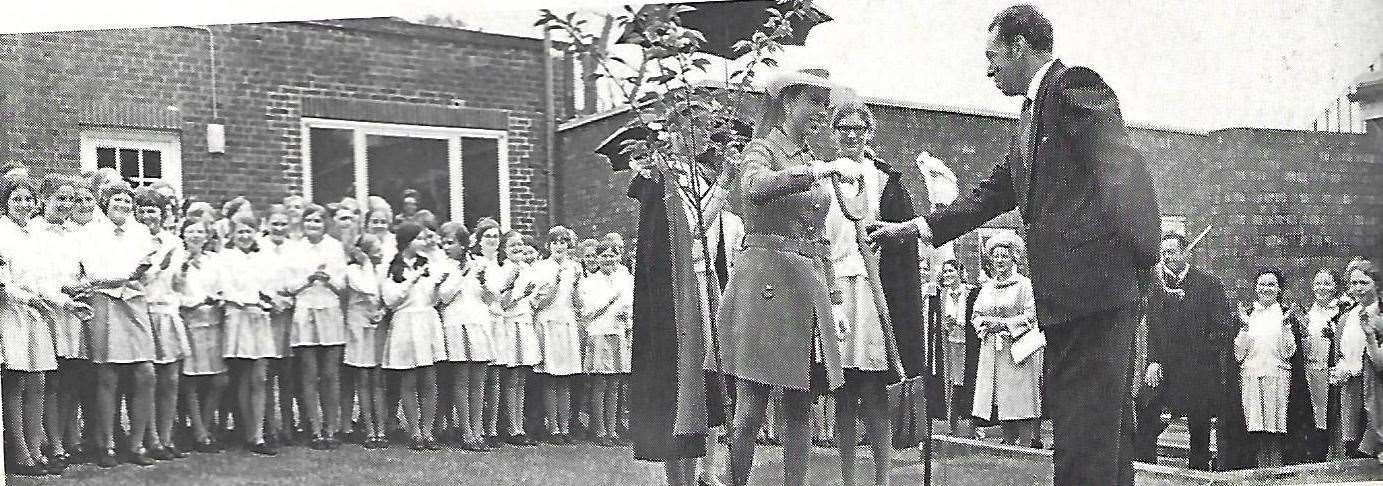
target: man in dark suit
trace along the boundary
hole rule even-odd
[[[1210,470],[1210,418],[1220,416],[1222,425],[1228,417],[1219,410],[1239,405],[1227,401],[1227,387],[1238,385],[1221,383],[1221,374],[1215,372],[1239,327],[1219,279],[1190,264],[1184,254],[1187,240],[1181,235],[1169,232],[1161,241],[1162,264],[1159,268],[1160,287],[1155,285],[1149,295],[1147,314],[1148,340],[1148,363],[1144,382],[1146,400],[1139,400],[1136,440],[1136,460],[1157,463],[1157,438],[1167,427],[1161,416],[1165,408],[1175,417],[1187,417],[1189,432],[1189,466],[1195,469]]]
[[[1023,108],[1007,157],[969,194],[944,209],[906,223],[875,225],[869,236],[873,241],[918,238],[936,245],[950,241],[1009,210],[1019,208],[1023,217],[1039,323],[1046,335],[1044,382],[1045,409],[1054,422],[1055,485],[1133,485],[1132,454],[1133,409],[1131,395],[1133,339],[1144,291],[1151,282],[1151,270],[1158,260],[1159,216],[1152,183],[1141,155],[1131,147],[1114,92],[1092,69],[1066,66],[1052,56],[1053,35],[1050,22],[1031,5],[1017,5],[1000,12],[989,25],[988,75],[1005,95],[1025,97]]]

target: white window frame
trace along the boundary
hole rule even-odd
[[[366,201],[369,195],[367,135],[393,136],[442,140],[447,141],[449,182],[449,207],[452,220],[461,221],[465,217],[462,163],[462,138],[494,139],[497,145],[498,181],[500,212],[497,216],[503,229],[507,231],[510,225],[510,202],[508,146],[508,133],[503,130],[427,126],[304,117],[301,121],[301,134],[303,197],[309,201],[313,201],[313,190],[311,144],[311,128],[351,130],[354,150],[354,193],[357,200]]]
[[[161,152],[161,180],[169,183],[180,198],[183,193],[182,163],[180,138],[178,132],[120,128],[82,130],[80,134],[80,148],[81,166],[83,170],[92,171],[97,170],[97,148],[101,146],[117,147],[122,149],[155,150]]]

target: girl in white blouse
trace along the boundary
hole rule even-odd
[[[502,396],[500,392],[503,372],[506,368],[498,359],[504,349],[511,345],[505,337],[502,314],[500,309],[498,296],[491,284],[502,275],[499,251],[502,232],[497,222],[487,218],[477,222],[472,233],[471,253],[474,257],[469,265],[474,268],[473,274],[480,286],[480,296],[489,314],[489,319],[478,325],[489,331],[490,358],[486,371],[481,433],[488,448],[500,447],[503,443],[499,440],[498,425],[499,407]]]
[[[1326,460],[1332,437],[1338,437],[1338,426],[1334,427],[1335,433],[1331,433],[1329,414],[1329,400],[1333,388],[1329,380],[1329,369],[1335,362],[1334,354],[1337,350],[1338,324],[1344,310],[1339,304],[1340,278],[1334,270],[1325,267],[1315,274],[1312,281],[1314,300],[1305,314],[1306,326],[1303,338],[1304,370],[1311,407],[1311,426],[1303,439],[1309,459],[1317,462]]]
[[[450,377],[449,401],[456,410],[461,445],[464,450],[479,451],[489,450],[482,437],[487,366],[494,356],[490,341],[491,319],[488,305],[483,298],[484,288],[476,274],[480,265],[472,261],[468,247],[469,233],[460,222],[448,222],[441,227],[441,243],[448,269],[452,276],[440,289],[439,308],[442,314],[447,373]]]
[[[231,225],[230,242],[233,246],[221,252],[215,260],[216,277],[214,286],[225,309],[223,354],[236,377],[239,408],[237,419],[243,418],[245,422],[237,428],[243,432],[252,452],[268,455],[275,455],[277,450],[266,442],[262,432],[266,409],[266,371],[269,359],[282,358],[282,353],[275,342],[268,312],[274,308],[273,295],[282,287],[275,277],[274,269],[278,262],[268,254],[259,249],[256,241],[257,221],[253,216],[242,215],[234,219]]]
[[[544,398],[549,441],[559,445],[575,443],[570,436],[571,412],[571,394],[573,377],[582,372],[581,343],[574,308],[575,293],[574,285],[582,269],[569,255],[576,238],[575,232],[558,225],[548,231],[549,258],[534,264],[534,273],[539,284],[535,303],[535,319],[543,335],[542,344],[543,362],[537,372],[544,374]]]
[[[39,476],[47,473],[47,459],[41,449],[44,439],[44,373],[57,369],[52,333],[33,305],[42,301],[32,275],[28,271],[40,258],[30,234],[29,222],[35,211],[37,188],[30,179],[8,176],[0,180],[0,206],[5,210],[0,218],[0,281],[0,329],[3,333],[4,357],[4,373],[5,443],[15,462],[9,471],[20,475]]]
[[[318,450],[336,449],[339,445],[333,434],[340,428],[340,369],[346,341],[344,316],[341,306],[341,295],[345,290],[345,250],[340,242],[326,233],[327,210],[319,205],[311,204],[304,209],[301,219],[303,238],[291,243],[289,258],[284,264],[286,291],[294,297],[290,343],[300,371],[299,387],[309,429],[313,435],[311,447]]]
[[[1242,395],[1241,399],[1248,432],[1257,442],[1257,463],[1259,467],[1273,467],[1282,465],[1283,441],[1287,428],[1287,408],[1291,377],[1291,357],[1298,351],[1292,328],[1296,322],[1296,310],[1279,303],[1281,292],[1281,278],[1277,270],[1260,270],[1255,279],[1257,301],[1240,307],[1241,328],[1235,340],[1235,356],[1240,365]]]
[[[411,448],[415,450],[442,450],[440,445],[432,436],[432,425],[437,410],[435,365],[442,353],[440,338],[441,321],[435,307],[438,287],[446,281],[447,275],[434,267],[425,255],[432,253],[434,234],[430,229],[407,221],[394,230],[400,251],[389,265],[386,277],[381,284],[384,304],[393,311],[384,348],[382,367],[398,377],[407,430],[412,439]]]
[[[45,410],[49,417],[45,422],[50,446],[49,462],[53,470],[60,473],[70,458],[66,450],[79,448],[81,435],[77,420],[78,405],[89,395],[91,373],[82,317],[90,318],[90,309],[72,297],[80,295],[78,282],[81,270],[78,249],[79,244],[65,223],[73,208],[76,180],[61,174],[48,174],[39,187],[40,214],[32,219],[28,226],[36,249],[44,253],[43,264],[34,267],[37,287],[42,300],[36,308],[51,324],[58,367],[58,371],[48,374],[45,383]]]
[[[1352,442],[1357,441],[1357,451],[1365,455],[1374,457],[1383,465],[1383,313],[1380,313],[1379,292],[1381,280],[1377,270],[1370,268],[1355,268],[1349,272],[1349,290],[1357,305],[1348,311],[1341,322],[1342,334],[1348,333],[1341,343],[1342,362],[1347,360],[1349,369],[1342,374],[1352,373],[1361,384],[1362,400],[1354,399],[1355,404],[1361,400],[1366,419],[1361,434],[1349,436]],[[1358,408],[1345,409],[1346,413],[1358,413]]]
[[[274,346],[278,350],[278,357],[269,357],[266,369],[266,398],[272,409],[276,407],[279,413],[270,413],[266,416],[268,440],[281,444],[286,444],[292,441],[289,431],[300,429],[300,423],[294,420],[294,402],[300,402],[300,388],[292,383],[297,368],[290,343],[294,312],[292,296],[286,292],[286,274],[294,254],[294,244],[297,240],[290,238],[291,217],[286,206],[279,204],[270,206],[265,223],[267,229],[265,236],[259,237],[258,246],[270,268],[271,275],[266,276],[275,290],[270,296],[269,322]],[[299,405],[300,414],[306,406]],[[227,247],[232,246],[234,242],[227,242]]]
[[[381,298],[382,246],[376,236],[367,234],[362,236],[358,245],[353,249],[351,259],[346,270],[346,282],[348,289],[345,299],[347,341],[344,362],[356,375],[354,393],[345,393],[346,399],[358,397],[362,422],[365,429],[365,448],[374,449],[386,446],[385,434],[386,414],[384,390],[379,371],[385,331],[381,328],[384,318],[384,308]]]
[[[182,389],[195,440],[194,450],[205,453],[219,452],[221,448],[214,442],[212,434],[221,397],[229,381],[223,354],[223,331],[220,301],[214,296],[215,274],[214,262],[215,254],[206,251],[209,240],[209,225],[203,221],[187,219],[181,230],[185,256],[178,267],[181,286],[177,288],[179,311],[187,332],[189,354],[184,361],[182,370],[185,382]]]
[[[94,317],[87,324],[91,342],[91,357],[97,371],[97,413],[98,439],[106,449],[97,464],[103,467],[115,467],[114,431],[118,410],[117,390],[120,373],[132,376],[130,421],[133,440],[129,441],[129,461],[139,465],[152,465],[155,461],[145,453],[144,445],[154,449],[159,445],[145,440],[146,428],[153,421],[155,388],[153,362],[155,355],[153,337],[144,290],[144,275],[156,264],[150,260],[155,249],[150,231],[134,219],[132,193],[128,186],[117,184],[102,188],[99,200],[110,222],[85,241],[82,259],[84,278],[94,288],[90,295]]]
[[[576,310],[578,319],[586,329],[588,339],[585,364],[592,381],[591,404],[592,428],[598,445],[612,447],[617,445],[616,428],[618,421],[618,399],[625,329],[630,326],[629,315],[632,309],[632,285],[626,285],[618,271],[620,256],[616,243],[606,240],[597,245],[598,270],[581,278],[577,285],[579,303]]]
[[[508,413],[509,433],[508,443],[519,446],[537,445],[535,441],[526,435],[523,428],[527,378],[542,361],[539,334],[533,318],[533,299],[538,289],[538,284],[531,266],[536,258],[535,241],[530,237],[512,230],[505,236],[501,251],[507,258],[498,278],[491,281],[495,286],[502,312],[505,339],[512,340],[497,349],[496,361],[503,363],[505,367],[502,389]]]
[[[181,240],[171,232],[163,229],[164,223],[172,215],[166,214],[168,202],[164,195],[143,187],[135,196],[136,215],[139,222],[149,229],[155,250],[150,259],[154,264],[146,274],[144,280],[154,344],[155,390],[155,427],[151,427],[149,440],[160,445],[151,451],[152,458],[163,460],[186,457],[186,453],[176,450],[172,438],[172,427],[178,415],[177,400],[183,361],[190,353],[185,324],[180,315],[180,295],[177,288],[182,286],[181,267],[186,257]]]

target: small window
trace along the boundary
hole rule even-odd
[[[181,194],[180,142],[176,133],[144,130],[92,130],[82,132],[81,137],[82,169],[87,170],[109,168],[117,170],[123,179],[135,187],[146,186],[161,179],[171,184]]]

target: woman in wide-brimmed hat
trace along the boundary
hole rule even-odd
[[[784,453],[785,485],[803,484],[810,446],[810,430],[813,393],[827,393],[843,384],[837,339],[842,333],[835,323],[833,306],[841,297],[830,290],[831,275],[824,230],[830,195],[818,181],[841,172],[841,166],[820,162],[806,143],[827,121],[832,85],[823,72],[790,72],[768,82],[765,114],[744,154],[743,162],[729,196],[745,224],[744,245],[718,311],[719,347],[725,353],[719,370],[738,379],[731,471],[735,484],[746,484],[752,466],[756,433],[762,425],[771,387],[784,388]]]

